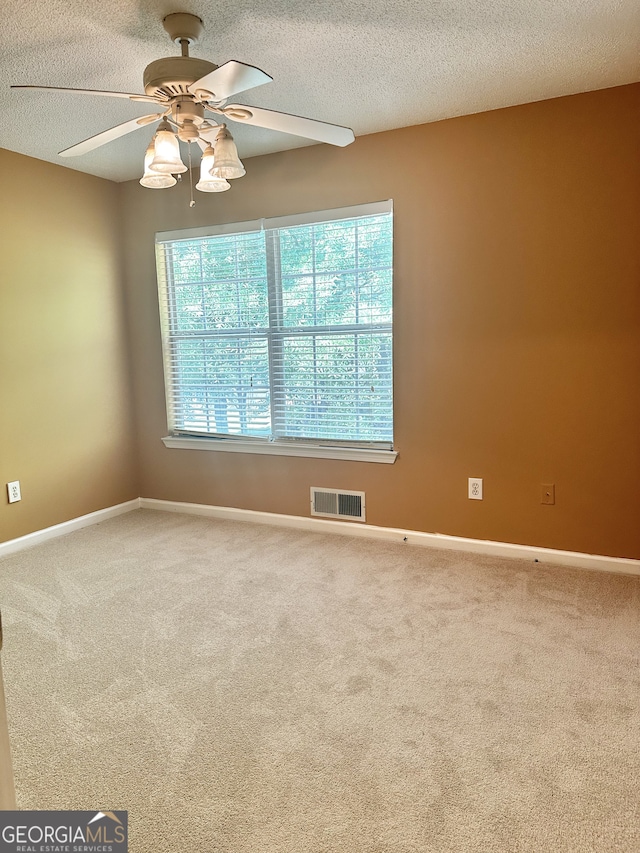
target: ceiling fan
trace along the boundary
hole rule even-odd
[[[198,43],[204,30],[203,21],[196,16],[185,13],[173,13],[164,18],[163,25],[173,42],[181,46],[181,55],[159,59],[150,63],[144,70],[143,81],[145,94],[138,94],[82,89],[27,85],[15,85],[10,88],[72,93],[129,99],[136,102],[148,102],[157,105],[161,111],[126,121],[59,152],[60,156],[70,157],[84,154],[146,125],[161,122],[156,137],[173,135],[174,128],[178,139],[186,143],[197,142],[206,155],[213,141],[223,139],[226,154],[229,141],[235,149],[225,124],[219,125],[215,117],[278,131],[338,146],[345,146],[354,141],[353,131],[349,128],[298,116],[247,105],[227,103],[232,96],[272,81],[270,76],[258,68],[232,59],[220,66],[208,61],[189,56],[189,48]],[[241,172],[237,174],[219,174],[218,178],[237,177],[245,171],[240,163]],[[183,166],[172,170],[174,174],[187,168]],[[169,166],[159,170],[169,175]]]

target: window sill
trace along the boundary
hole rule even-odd
[[[166,436],[161,439],[166,447],[172,449],[185,449],[221,452],[228,452],[315,458],[393,464],[399,454],[395,451],[376,449],[343,447],[327,445],[297,444],[286,442],[262,442],[187,436]]]

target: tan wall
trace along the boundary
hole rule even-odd
[[[125,254],[133,349],[142,496],[309,515],[309,485],[366,490],[368,523],[640,559],[638,492],[640,471],[640,84],[363,137],[346,150],[319,146],[248,160],[247,173],[226,195],[197,194],[197,207],[189,210],[187,185],[164,191],[144,190],[135,181],[121,186],[126,237]],[[154,231],[342,206],[392,197],[395,211],[395,419],[398,460],[394,466],[165,449],[160,440],[166,429],[153,245]],[[467,477],[484,477],[485,501],[467,500]],[[557,503],[551,507],[540,504],[540,483],[556,483]]]
[[[116,184],[5,151],[0,149],[2,271],[0,279],[0,542],[133,498],[138,495],[130,425],[130,397],[123,318]],[[9,506],[5,483],[20,479],[23,500]]]

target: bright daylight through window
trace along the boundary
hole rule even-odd
[[[174,435],[241,437],[272,442],[297,442],[391,449],[393,440],[392,371],[392,218],[391,201],[344,209],[245,223],[157,234],[156,245],[169,428]]]

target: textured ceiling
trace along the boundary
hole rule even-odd
[[[0,147],[118,181],[140,177],[144,151],[154,130],[147,127],[79,158],[59,159],[57,152],[98,132],[154,109],[127,100],[10,90],[10,83],[142,92],[142,71],[151,60],[179,53],[162,27],[162,18],[173,11],[193,12],[205,21],[205,37],[191,54],[221,64],[231,58],[258,66],[275,78],[272,83],[236,96],[232,100],[347,125],[358,135],[640,80],[640,5],[637,0],[355,0],[349,4],[338,0],[234,0],[50,0],[45,3],[3,0],[0,33]],[[242,158],[308,144],[301,138],[229,123]]]

